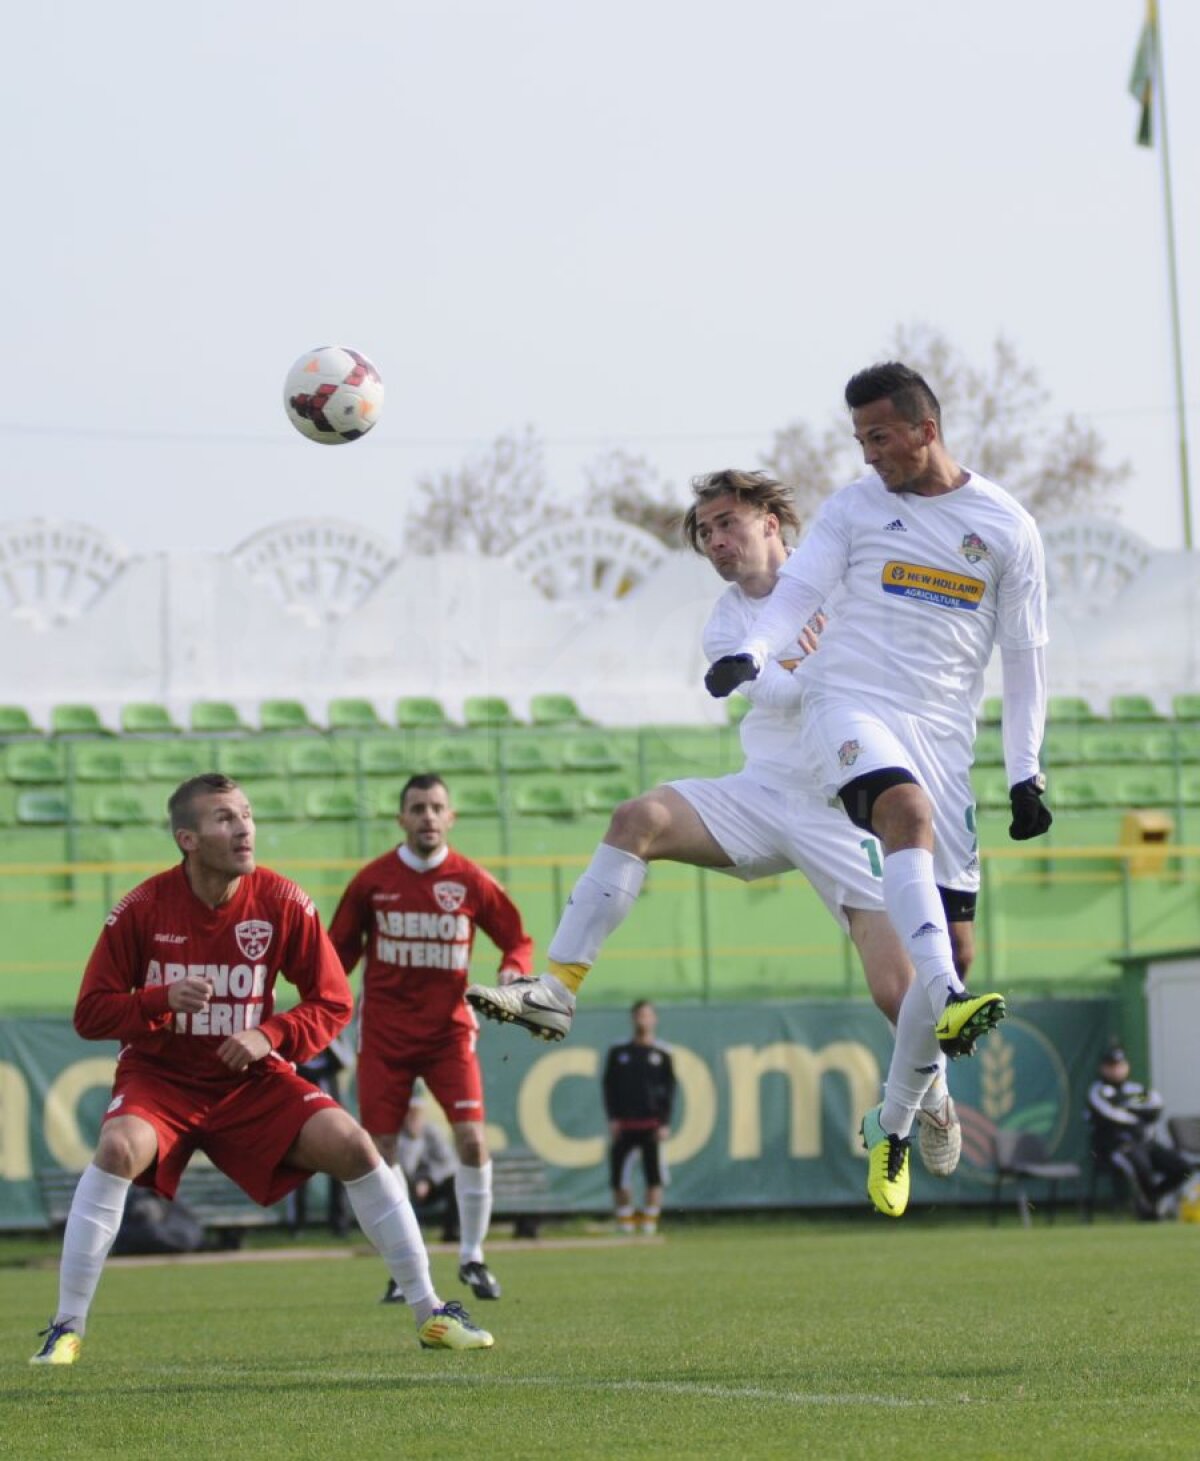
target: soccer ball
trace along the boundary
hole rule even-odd
[[[384,389],[378,371],[368,358],[356,350],[340,346],[323,346],[307,352],[298,359],[288,372],[284,388],[284,404],[288,418],[298,431],[310,440],[323,444],[340,444],[356,440],[372,429],[382,408]]]

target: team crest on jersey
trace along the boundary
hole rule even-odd
[[[448,913],[455,913],[464,902],[467,892],[466,886],[457,882],[444,881],[433,884],[433,894],[438,905],[441,910]]]
[[[975,564],[990,557],[990,551],[983,539],[973,532],[968,532],[964,537],[959,551],[970,563]]]
[[[237,944],[244,957],[251,962],[259,961],[266,952],[273,934],[273,924],[260,920],[247,920],[236,925],[234,931]]]
[[[860,743],[855,739],[846,741],[838,748],[838,760],[841,767],[846,768],[854,765],[862,749]]]

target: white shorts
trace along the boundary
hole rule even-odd
[[[842,701],[817,696],[806,698],[801,723],[801,748],[819,787],[832,795],[850,781],[876,770],[897,766],[909,771],[928,794],[933,805],[934,871],[939,887],[975,893],[980,884],[974,797],[969,776],[972,748],[959,737],[939,730],[926,721],[890,708],[886,724],[879,715]]]
[[[734,865],[716,870],[749,882],[797,869],[809,881],[844,931],[848,927],[844,908],[883,911],[881,850],[876,838],[854,826],[842,808],[805,786],[788,791],[768,788],[744,771],[713,779],[687,779],[666,783],[694,808],[713,837]]]

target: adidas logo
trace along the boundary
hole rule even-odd
[[[925,922],[910,936],[914,939],[925,937],[940,932],[939,928],[931,922]]]
[[[907,532],[907,528],[901,519],[898,518],[885,525],[885,531],[899,532]]]

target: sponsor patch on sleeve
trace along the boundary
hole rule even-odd
[[[986,585],[984,581],[970,576],[927,566],[892,560],[883,567],[881,583],[884,592],[945,607],[975,611],[982,600]]]

